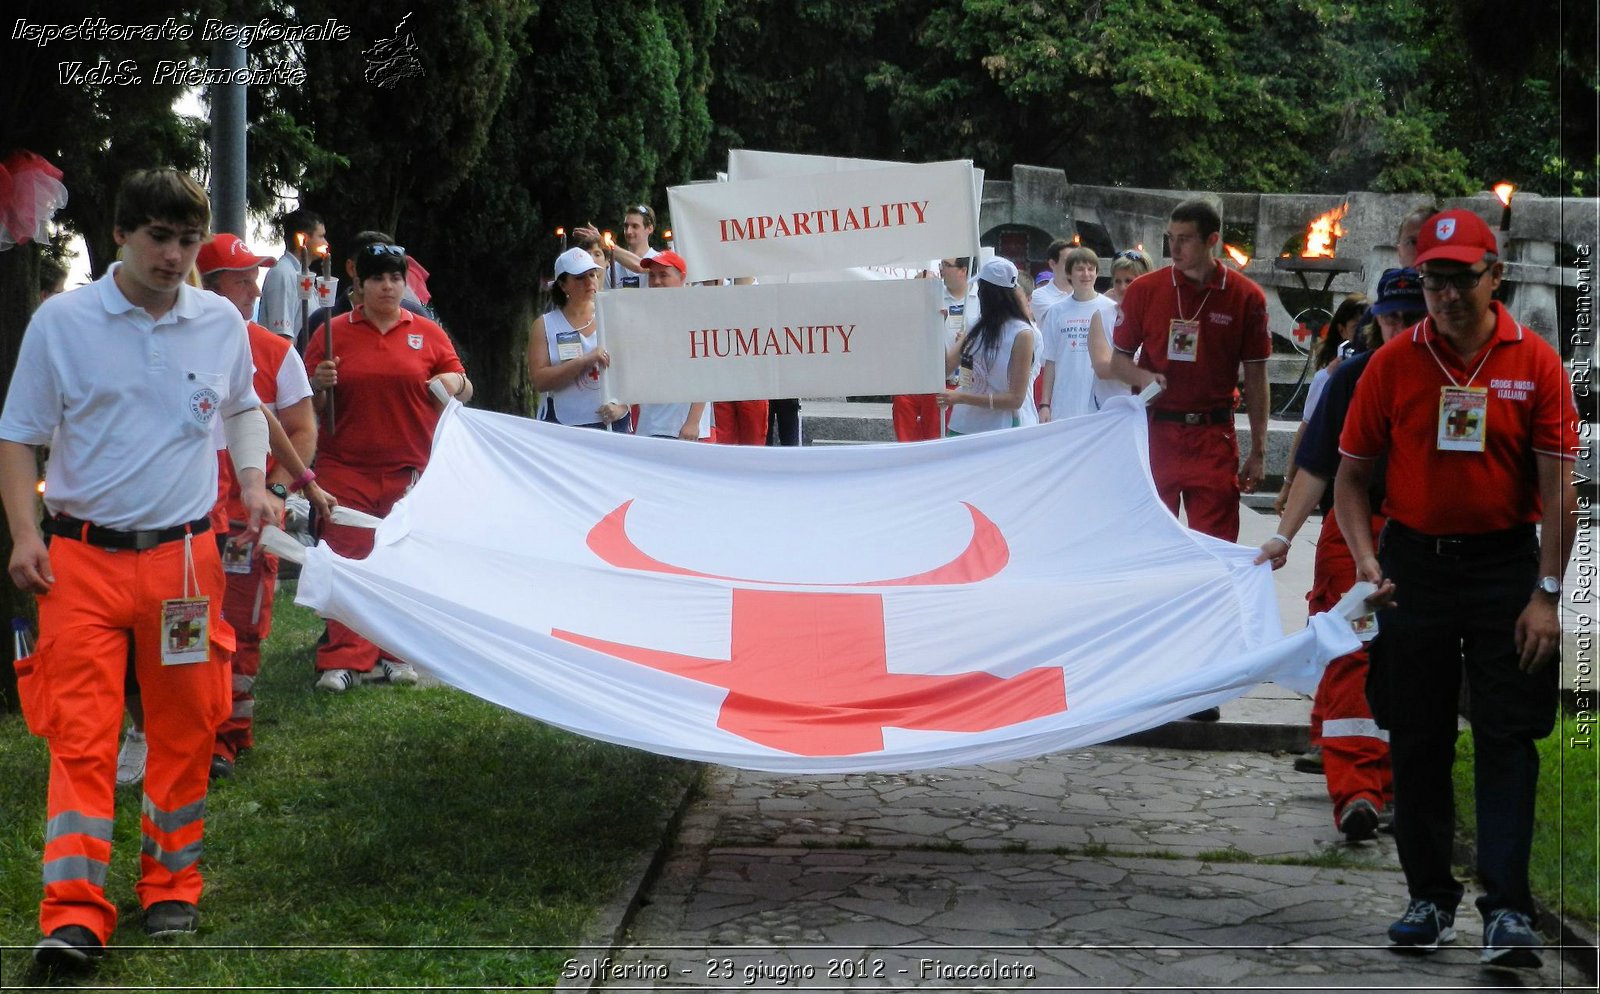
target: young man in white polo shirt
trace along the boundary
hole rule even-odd
[[[173,169],[153,169],[130,175],[118,195],[114,233],[124,258],[96,283],[46,300],[29,322],[0,421],[0,491],[14,545],[8,573],[19,588],[39,595],[40,634],[36,653],[18,663],[19,691],[29,728],[48,740],[51,756],[38,959],[47,969],[86,965],[99,955],[116,926],[117,908],[103,892],[111,855],[115,763],[129,641],[146,711],[149,758],[143,797],[141,874],[137,889],[150,936],[195,932],[206,793],[214,731],[228,713],[230,630],[222,623],[223,571],[207,518],[218,492],[212,422],[221,417],[252,530],[272,509],[263,476],[267,431],[252,385],[252,367],[243,321],[232,303],[185,284],[210,222],[209,200],[193,179]],[[51,445],[45,496],[47,547],[36,523],[36,449]]]

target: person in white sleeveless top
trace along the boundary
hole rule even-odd
[[[602,403],[599,372],[611,362],[608,351],[598,346],[595,302],[600,269],[587,250],[572,247],[556,259],[551,295],[556,306],[537,319],[530,334],[527,359],[533,386],[541,395],[539,419],[566,425],[627,433],[632,429],[627,406]]]
[[[1008,259],[996,258],[983,265],[978,276],[978,299],[982,315],[947,355],[947,371],[959,370],[959,388],[938,394],[938,405],[952,410],[947,434],[960,435],[1039,423],[1031,389],[1040,365],[1039,335],[1026,318],[1022,299],[1017,289],[1018,270]]]

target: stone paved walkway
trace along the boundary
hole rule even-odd
[[[1403,907],[1405,891],[1391,839],[1346,845],[1333,827],[1321,779],[1293,772],[1287,756],[1103,746],[1026,762],[914,773],[795,777],[710,769],[705,790],[689,810],[664,870],[648,891],[623,945],[612,953],[610,990],[799,990],[908,989],[981,990],[1427,990],[1507,987],[1560,988],[1564,971],[1553,951],[1537,975],[1486,972],[1476,964],[1481,924],[1467,894],[1458,943],[1431,957],[1403,957],[1384,948],[1384,930]]]

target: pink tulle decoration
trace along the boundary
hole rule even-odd
[[[25,150],[17,150],[0,162],[0,252],[32,240],[47,240],[49,236],[48,226],[51,219],[68,202],[68,191],[61,182],[62,172],[40,156]]]

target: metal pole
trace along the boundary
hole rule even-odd
[[[229,232],[247,239],[246,222],[246,129],[245,114],[247,83],[212,84],[211,91],[211,168],[213,229],[218,232]],[[210,67],[223,70],[243,69],[246,65],[246,50],[232,42],[217,40],[213,46]]]

